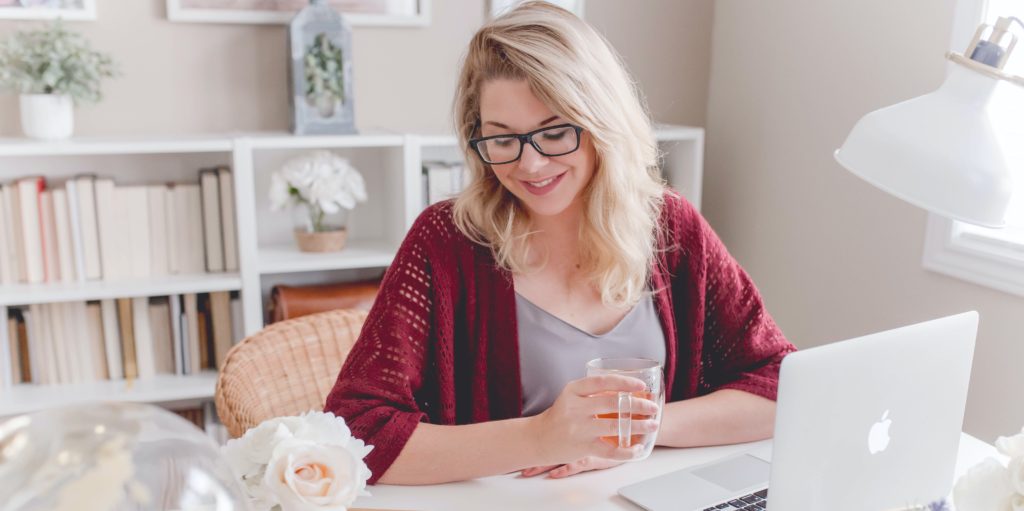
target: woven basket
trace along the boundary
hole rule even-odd
[[[309,232],[299,229],[295,229],[294,236],[297,244],[301,252],[312,252],[316,253],[340,251],[344,248],[347,240],[347,230],[343,229],[328,231]]]
[[[342,309],[302,317],[273,324],[242,341],[228,352],[218,377],[215,397],[218,414],[233,439],[241,436],[248,429],[270,418],[300,414],[310,410],[322,410],[327,395],[333,386],[343,363],[358,336],[366,317],[366,311]]]

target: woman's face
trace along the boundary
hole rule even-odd
[[[524,144],[520,158],[509,163],[490,166],[501,184],[522,202],[531,215],[554,217],[581,207],[581,194],[593,175],[596,160],[595,152],[588,134],[583,131],[578,150],[561,156],[549,157],[541,154],[530,144]],[[485,82],[481,88],[480,97],[481,137],[505,134],[524,134],[543,127],[564,124],[568,121],[554,113],[533,94],[525,80],[496,79]]]

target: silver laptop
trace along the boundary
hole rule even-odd
[[[874,511],[926,504],[946,496],[952,487],[979,316],[973,311],[794,353],[784,359],[781,369],[773,448],[750,452],[670,473],[619,489],[620,495],[651,511],[755,510],[784,511]]]

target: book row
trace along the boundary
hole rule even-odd
[[[155,277],[173,274],[235,271],[239,268],[232,172],[227,166],[199,170],[199,182],[146,185],[116,185],[113,179],[87,175],[76,176],[54,186],[41,176],[26,177],[0,185],[0,284],[67,282]]]
[[[114,299],[91,302],[70,302],[41,304],[9,309],[7,322],[11,369],[11,383],[71,384],[95,381],[146,378],[161,374],[185,375],[219,367],[228,351],[243,335],[241,303],[238,297],[224,292]]]

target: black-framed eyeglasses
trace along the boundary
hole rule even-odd
[[[504,164],[513,162],[519,159],[522,153],[524,144],[528,143],[540,154],[549,157],[561,156],[574,152],[579,148],[582,128],[572,124],[563,124],[538,129],[524,134],[505,134],[469,139],[469,145],[486,164]]]

